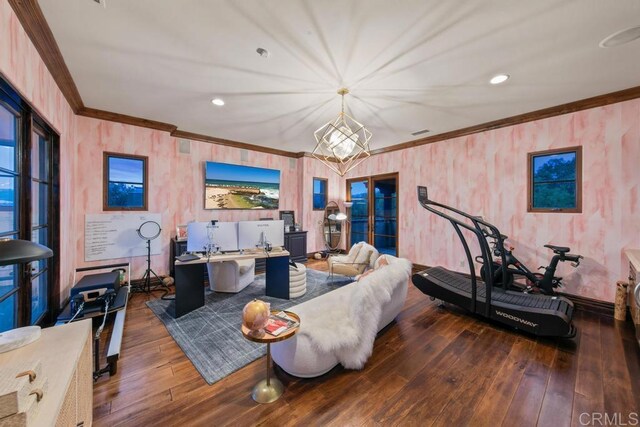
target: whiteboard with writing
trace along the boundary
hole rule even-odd
[[[147,255],[147,241],[140,237],[137,231],[145,221],[154,221],[161,225],[161,214],[149,213],[125,213],[123,214],[85,214],[85,261],[95,261]],[[157,255],[161,253],[162,244],[162,237],[158,235],[157,239],[151,240],[151,255]]]

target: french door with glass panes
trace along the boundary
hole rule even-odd
[[[353,202],[349,214],[350,225],[349,230],[349,237],[350,246],[358,242],[363,241],[373,245],[381,253],[397,255],[398,239],[397,227],[398,209],[398,173],[368,177],[347,179],[347,200]]]
[[[57,206],[58,200],[57,171],[57,136],[33,112],[7,84],[0,80],[0,239],[22,239],[37,242],[54,250],[54,258],[33,262],[29,264],[0,266],[0,333],[17,327],[38,324],[51,320],[52,308],[57,308],[57,288],[56,284],[58,232]]]

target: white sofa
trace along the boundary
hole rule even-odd
[[[212,262],[207,264],[209,279],[210,289],[215,292],[238,293],[255,280],[255,259],[248,259],[246,260],[237,260],[221,262]]]
[[[411,263],[407,260],[384,255],[390,264],[376,269],[358,281],[354,282],[288,309],[301,317],[300,331],[290,339],[272,344],[271,351],[274,362],[291,375],[306,378],[317,377],[327,372],[340,363],[347,369],[361,369],[372,352],[375,335],[397,316],[404,306],[411,269]],[[373,307],[363,311],[358,309],[365,306]]]

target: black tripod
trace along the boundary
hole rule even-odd
[[[160,283],[160,285],[155,285],[154,288],[160,286],[165,287],[162,281],[158,275],[151,269],[151,240],[147,238],[147,268],[142,278],[143,283],[141,285],[139,289],[144,292],[149,293],[151,292],[151,288],[152,274]]]

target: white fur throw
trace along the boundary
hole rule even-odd
[[[374,340],[377,334],[383,305],[389,303],[395,289],[400,286],[405,286],[409,278],[412,266],[411,262],[405,259],[395,259],[392,264],[380,268],[360,280],[352,292],[348,301],[319,297],[317,303],[305,310],[301,315],[301,327],[298,334],[308,336],[313,346],[319,351],[334,354],[344,367],[350,369],[362,369],[372,353]]]

